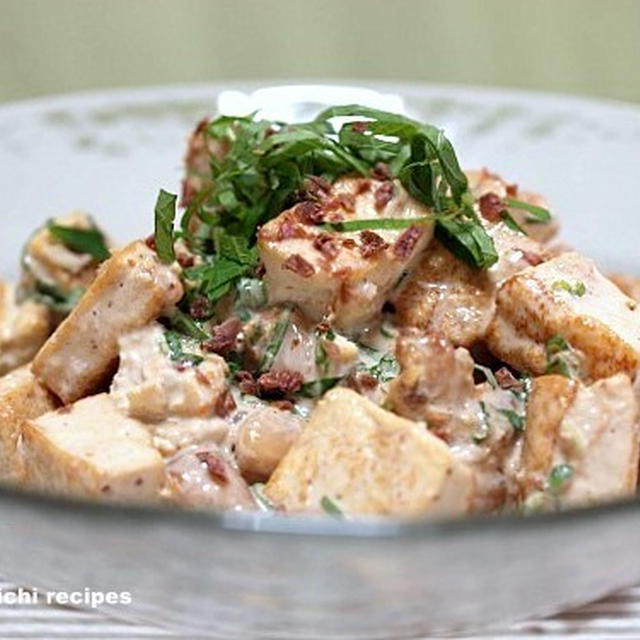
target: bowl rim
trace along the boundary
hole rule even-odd
[[[328,536],[336,538],[429,538],[491,531],[516,532],[536,526],[565,526],[573,522],[587,523],[595,518],[637,514],[640,510],[640,501],[633,497],[590,506],[524,516],[514,512],[466,516],[462,518],[437,520],[427,518],[405,519],[394,517],[333,517],[326,515],[281,514],[261,511],[251,512],[188,510],[154,506],[139,506],[102,503],[37,494],[10,487],[0,487],[0,509],[3,503],[76,516],[90,515],[100,519],[153,522],[195,528],[252,533],[303,536]],[[228,90],[251,92],[261,89],[342,87],[374,90],[383,93],[398,93],[401,97],[416,96],[441,92],[457,99],[467,98],[491,103],[499,99],[548,107],[594,110],[610,114],[613,109],[621,115],[640,117],[640,104],[597,97],[491,86],[418,82],[399,82],[370,79],[290,79],[274,78],[208,83],[180,83],[92,90],[31,97],[14,101],[0,102],[0,119],[65,107],[105,106],[125,101],[144,103],[159,100],[184,100],[213,95]]]

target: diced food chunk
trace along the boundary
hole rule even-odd
[[[527,269],[505,281],[498,292],[496,313],[487,331],[487,342],[493,354],[517,369],[539,375],[548,370],[550,363],[549,341],[561,339],[574,353],[579,363],[579,373],[586,379],[594,380],[623,372],[634,378],[640,355],[640,310],[637,303],[626,296],[597,270],[592,262],[576,253],[565,253],[549,261]]]
[[[151,443],[151,436],[141,423],[120,414],[112,400],[106,393],[81,400],[72,405],[24,422],[21,447],[25,465],[24,483],[26,487],[33,490],[79,498],[88,498],[111,501],[146,502],[158,500],[164,483],[164,464],[161,456]]]
[[[54,398],[43,385],[39,383],[30,371],[30,367],[26,365],[0,378],[0,483],[15,483],[20,480],[23,470],[22,459],[17,450],[17,445],[21,431],[22,423],[26,420],[36,418],[45,413],[54,409],[57,405]]]
[[[277,467],[265,488],[265,495],[276,505],[290,511],[320,511],[326,498],[347,514],[392,514],[404,516],[463,514],[469,509],[473,487],[470,470],[454,459],[446,444],[428,432],[423,423],[415,423],[388,412],[351,390],[341,388],[329,391],[318,404],[303,432]]]
[[[295,303],[316,322],[329,315],[333,315],[335,327],[346,330],[358,329],[378,313],[394,287],[406,271],[411,269],[433,236],[433,223],[424,219],[430,211],[409,196],[398,181],[386,181],[343,178],[327,189],[319,202],[306,201],[283,213],[266,224],[258,233],[258,248],[265,270],[265,278],[270,302],[274,304],[286,302]],[[317,224],[373,219],[416,220],[416,224],[401,229],[367,230],[342,232]]]
[[[180,451],[171,459],[167,461],[168,499],[178,506],[193,508],[226,509],[239,511],[256,509],[256,505],[247,484],[237,470],[216,446],[203,444]]]
[[[92,285],[67,319],[62,323],[36,356],[32,368],[37,377],[66,404],[99,390],[108,383],[116,365],[118,356],[118,336],[130,330],[144,326],[182,298],[182,286],[179,279],[169,267],[160,263],[155,253],[142,242],[135,242],[118,252],[104,264]]]
[[[638,468],[638,408],[629,376],[618,374],[612,377],[600,380],[588,387],[578,382],[556,375],[544,376],[534,379],[527,409],[525,437],[522,455],[523,473],[522,489],[526,507],[582,505],[633,495],[636,487]]]
[[[235,447],[235,454],[240,471],[247,480],[254,482],[267,480],[298,437],[302,428],[302,421],[289,411],[285,411],[271,406],[261,406],[247,415],[239,425]]]
[[[0,282],[0,376],[30,361],[38,351],[49,335],[51,330],[50,315],[47,307],[32,300],[26,300],[18,305],[14,288],[8,284]]]
[[[493,240],[499,258],[498,262],[485,272],[476,270],[454,256],[436,240],[426,249],[420,262],[393,299],[397,314],[398,323],[402,326],[442,332],[453,344],[468,347],[484,339],[487,328],[495,310],[496,289],[505,279],[534,264],[544,261],[550,257],[547,251],[537,242],[499,222],[487,229]]]
[[[169,341],[184,341],[178,334],[170,334],[157,322],[148,326],[126,333],[119,338],[120,355],[118,371],[112,382],[111,394],[121,410],[131,417],[147,422],[159,422],[170,417],[210,417],[215,415],[222,397],[227,391],[226,375],[228,369],[225,360],[216,354],[203,353],[196,344],[184,347],[189,356],[185,356],[181,345],[178,353],[171,353]],[[193,358],[190,362],[183,361],[182,357]]]

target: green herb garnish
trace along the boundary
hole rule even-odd
[[[59,241],[67,248],[75,253],[90,255],[96,262],[102,262],[108,259],[111,255],[106,245],[105,239],[101,231],[96,228],[84,229],[56,224],[55,222],[49,222],[46,227],[52,237]]]
[[[175,259],[174,238],[174,233],[173,228],[176,212],[176,204],[177,196],[161,189],[158,195],[155,207],[155,229],[154,238],[156,250],[158,256],[162,262],[169,264],[173,263]]]
[[[507,210],[502,210],[500,213],[500,217],[506,226],[510,229],[525,235],[527,235],[525,231],[522,228],[511,215]]]
[[[253,483],[249,488],[252,495],[255,501],[261,509],[263,511],[270,512],[275,510],[275,506],[264,493],[264,483]]]
[[[203,341],[209,339],[210,337],[190,316],[178,309],[175,309],[167,319],[170,327],[176,331],[183,334],[198,340]]]
[[[183,337],[180,333],[173,331],[165,331],[165,340],[168,347],[170,360],[183,364],[189,364],[193,366],[199,365],[205,359],[201,356],[183,351]]]
[[[548,479],[549,490],[554,494],[558,494],[565,484],[574,474],[574,470],[572,466],[568,464],[563,463],[554,466],[551,470]]]
[[[479,444],[485,440],[489,435],[490,429],[488,413],[486,405],[484,401],[480,401],[479,403],[481,411],[481,421],[476,430],[472,435],[472,439],[474,443]]]
[[[281,347],[290,322],[291,311],[286,307],[280,314],[276,322],[271,335],[270,340],[263,353],[258,369],[258,373],[262,373],[268,371],[271,367]]]
[[[334,387],[342,381],[343,376],[337,376],[333,377],[321,378],[303,383],[297,393],[303,397],[312,398],[321,396],[329,390]]]
[[[508,206],[513,208],[526,211],[529,215],[526,222],[532,224],[540,223],[542,224],[550,222],[552,218],[551,214],[547,209],[509,197],[505,197],[503,200]]]
[[[342,510],[327,496],[323,496],[320,502],[320,504],[325,513],[335,516],[342,516],[343,514]]]
[[[518,432],[523,431],[525,427],[525,418],[514,410],[506,409],[498,409],[498,412],[505,416],[508,420],[513,429]]]
[[[410,219],[389,218],[371,219],[365,219],[323,223],[317,226],[321,228],[328,229],[339,232],[351,232],[363,230],[399,230],[408,228],[412,226],[418,226],[433,222],[436,218],[434,215]]]
[[[53,311],[58,313],[67,314],[74,308],[85,293],[84,287],[76,287],[67,292],[65,292],[53,285],[46,284],[40,281],[36,281],[33,290],[25,293],[26,296],[49,307]]]
[[[564,280],[559,280],[552,283],[552,290],[557,291],[562,290],[567,292],[574,296],[578,297],[582,297],[586,292],[586,285],[581,281],[576,281],[572,286],[568,281]]]
[[[567,377],[574,377],[578,374],[580,362],[576,354],[566,340],[561,335],[554,335],[546,343],[545,347],[547,359],[547,365],[545,370],[545,374],[558,374]]]

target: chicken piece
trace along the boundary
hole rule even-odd
[[[522,459],[522,493],[526,506],[550,506],[586,505],[634,494],[637,482],[638,464],[638,407],[629,377],[624,374],[617,374],[588,386],[561,376],[553,375],[536,378],[533,382],[527,409],[526,427]]]
[[[73,251],[52,236],[46,226],[37,231],[29,240],[24,249],[22,262],[23,272],[20,289],[22,297],[33,296],[51,301],[51,306],[64,313],[69,311],[68,305],[78,300],[78,292],[87,288],[95,278],[99,265],[91,255]],[[54,221],[58,225],[82,230],[97,229],[90,216],[81,212],[73,212]]]
[[[624,372],[633,378],[638,367],[640,348],[640,310],[637,303],[625,295],[599,272],[591,261],[575,253],[566,253],[540,265],[525,270],[504,282],[498,293],[496,313],[487,331],[487,344],[494,355],[518,370],[541,375],[549,367],[548,341],[558,335],[566,341],[581,362],[580,373],[586,380],[593,380]]]
[[[37,381],[31,372],[29,366],[24,366],[0,378],[0,483],[17,484],[23,475],[22,457],[17,453],[17,445],[23,421],[36,418],[43,414],[56,408],[57,403],[53,396]]]
[[[469,187],[475,199],[479,200],[489,194],[494,194],[501,200],[508,197],[548,210],[549,206],[545,198],[535,193],[519,189],[517,185],[507,183],[502,177],[483,169],[479,171],[466,171]],[[524,210],[511,207],[505,207],[513,218],[529,237],[541,243],[545,243],[552,239],[557,233],[559,226],[554,217],[549,222],[543,223],[532,221],[530,215]]]
[[[617,274],[609,274],[609,279],[625,294],[637,302],[640,302],[640,277]]]
[[[346,514],[416,516],[424,515],[451,516],[465,513],[469,510],[473,487],[472,475],[466,466],[456,461],[445,444],[426,430],[423,423],[412,422],[382,409],[352,390],[337,388],[328,392],[317,405],[305,429],[278,466],[265,487],[264,494],[278,507],[283,507],[288,511],[320,511],[325,497],[331,500]]]
[[[228,368],[224,359],[215,354],[203,353],[196,342],[192,345],[184,345],[184,352],[200,360],[185,366],[177,354],[172,357],[166,338],[166,331],[159,323],[152,324],[122,335],[119,339],[119,369],[112,382],[111,394],[123,413],[145,422],[159,422],[171,417],[209,417],[215,414],[220,399],[227,391],[226,377]]]
[[[161,456],[151,443],[151,436],[141,423],[122,415],[108,395],[102,394],[81,400],[70,406],[50,412],[24,423],[20,447],[25,465],[24,484],[26,488],[46,493],[108,501],[145,503],[159,499],[164,482],[164,464]]]
[[[192,447],[178,452],[167,464],[168,499],[175,505],[188,508],[226,509],[238,511],[257,509],[247,484],[237,471],[214,444]]]
[[[14,289],[10,284],[0,282],[0,376],[30,361],[38,351],[49,335],[51,330],[50,314],[47,307],[32,300],[26,300],[18,305]]]
[[[454,256],[435,240],[424,253],[421,261],[392,300],[396,308],[398,325],[406,327],[415,327],[429,331],[441,331],[454,345],[469,347],[484,339],[487,328],[494,313],[497,288],[507,278],[530,266],[551,258],[548,252],[536,241],[508,228],[503,222],[488,227],[488,232],[492,236],[499,258],[498,262],[488,270],[479,272]]]
[[[356,331],[378,314],[388,296],[405,272],[410,271],[433,236],[433,223],[423,219],[430,211],[409,196],[398,181],[379,181],[348,177],[338,180],[323,196],[320,204],[308,201],[297,205],[264,225],[258,235],[259,254],[266,271],[264,279],[271,304],[293,302],[316,322],[332,313],[335,325],[340,330]],[[414,225],[400,230],[368,230],[341,233],[316,226],[318,222],[363,220],[368,219],[422,220]]]
[[[181,206],[187,207],[197,193],[211,182],[211,174],[210,161],[212,156],[219,161],[223,159],[229,149],[229,142],[225,140],[217,140],[207,136],[206,131],[209,121],[205,118],[199,122],[188,138],[184,160],[185,170],[185,177],[182,182]]]
[[[180,281],[171,268],[160,263],[155,253],[142,242],[135,242],[115,254],[102,266],[97,277],[81,301],[40,350],[33,363],[33,370],[37,377],[66,404],[97,391],[107,383],[115,368],[118,356],[118,336],[130,330],[144,326],[180,300],[183,292]]]
[[[239,425],[235,445],[235,454],[241,474],[250,482],[263,482],[267,480],[298,437],[302,428],[302,421],[290,411],[284,411],[272,406],[260,406],[245,417]]]
[[[396,347],[396,355],[401,370],[400,375],[390,384],[389,403],[398,414],[414,420],[425,420],[430,431],[450,445],[453,456],[472,470],[474,478],[473,510],[483,512],[495,510],[513,499],[514,488],[504,473],[519,436],[517,428],[524,415],[523,400],[519,393],[499,388],[492,389],[488,384],[474,385],[473,375],[474,363],[468,351],[463,348],[455,349],[442,335],[421,333],[416,330],[399,335]]]

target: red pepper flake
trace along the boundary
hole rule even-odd
[[[261,375],[257,382],[260,395],[268,398],[273,397],[278,398],[299,390],[303,381],[303,377],[300,372],[287,370],[280,370],[278,371],[270,371]]]
[[[305,201],[296,206],[295,211],[298,219],[304,224],[312,225],[319,224],[324,218],[322,207],[316,203],[311,201]]]
[[[207,470],[211,478],[216,482],[223,485],[227,484],[229,479],[228,476],[226,466],[220,458],[212,452],[208,451],[195,452],[196,457],[202,464],[206,465]]]
[[[235,346],[238,335],[242,328],[242,323],[239,318],[232,316],[219,325],[214,326],[211,332],[211,338],[201,345],[204,351],[222,354],[230,350]]]
[[[505,189],[506,191],[506,195],[509,197],[516,197],[518,193],[518,185],[514,183],[515,184],[510,184],[506,185]]]
[[[339,250],[333,237],[327,233],[322,232],[313,239],[313,247],[329,260],[333,260],[338,254]]]
[[[239,388],[242,393],[249,395],[257,395],[258,391],[258,386],[253,375],[248,371],[244,370],[240,370],[236,372],[235,378]]]
[[[382,162],[377,162],[372,169],[371,174],[372,178],[377,180],[386,181],[391,180],[392,176],[389,167],[386,163]]]
[[[532,266],[536,266],[544,262],[544,259],[538,254],[534,252],[521,249],[516,249],[521,251],[523,259],[527,262]]]
[[[368,122],[360,121],[358,122],[354,122],[351,124],[351,128],[354,132],[359,133],[365,133],[368,129]]]
[[[369,230],[363,230],[359,235],[361,243],[360,247],[359,247],[361,255],[365,258],[369,258],[374,256],[386,249],[389,245],[381,236]]]
[[[298,254],[293,254],[285,260],[282,266],[283,269],[292,271],[303,278],[310,278],[315,272],[313,265],[308,262],[308,261]]]
[[[219,396],[216,402],[215,407],[215,411],[216,415],[220,417],[224,417],[236,409],[237,406],[232,394],[227,390]]]
[[[416,245],[421,233],[420,229],[417,226],[413,225],[404,230],[393,246],[393,252],[395,257],[400,260],[405,260],[409,257]]]
[[[394,184],[391,182],[384,182],[374,191],[374,198],[375,208],[379,210],[383,209],[392,199],[394,195]]]
[[[203,296],[197,296],[191,303],[189,307],[189,312],[192,317],[198,320],[202,320],[207,318],[211,316],[212,312],[210,305],[207,299]]]
[[[497,194],[491,192],[481,196],[478,202],[481,215],[487,220],[493,222],[498,222],[501,218],[500,213],[505,209],[505,205],[502,200]]]

